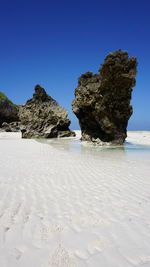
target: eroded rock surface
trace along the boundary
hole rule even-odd
[[[0,128],[4,122],[5,122],[9,123],[14,121],[18,121],[19,117],[18,116],[18,108],[8,99],[7,98],[4,94],[2,95],[5,97],[1,97],[0,100]]]
[[[35,92],[32,99],[28,100],[26,104],[20,107],[19,114],[19,119],[20,117],[22,136],[23,138],[40,137],[50,138],[55,137],[65,137],[74,136],[75,134],[74,132],[70,131],[69,126],[71,122],[70,121],[67,117],[68,115],[68,111],[63,108],[64,107],[59,106],[57,102],[52,98],[48,96],[44,89],[40,86],[38,84],[35,88]]]
[[[95,74],[88,72],[82,75],[81,76],[78,81],[78,88],[75,89],[75,99],[72,104],[73,111],[76,115],[79,120],[80,125],[82,133],[82,140],[88,141],[92,141],[97,143],[102,144],[107,142],[113,144],[123,144],[127,135],[126,136],[128,121],[132,113],[132,107],[130,104],[132,89],[135,85],[136,81],[135,80],[136,73],[137,61],[135,57],[129,57],[127,52],[120,50],[116,51],[107,55],[104,62],[99,70],[99,73]]]
[[[0,131],[9,132],[20,132],[21,125],[19,121],[13,121],[15,122],[7,123],[8,122],[3,122],[1,126]]]

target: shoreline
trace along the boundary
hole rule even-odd
[[[127,131],[127,137],[125,143],[122,145],[126,145],[128,143],[139,145],[150,145],[150,131]],[[4,138],[5,139],[21,139],[21,132],[0,132],[0,139]],[[57,140],[55,139],[64,140],[70,140],[80,139],[81,137],[81,130],[73,130],[76,134],[76,136],[74,137],[55,138],[50,138],[48,139],[44,138],[44,140]],[[100,145],[95,145],[91,142],[83,141],[81,142],[86,144],[85,145],[102,146]],[[35,138],[31,138],[32,141],[33,140],[37,138]],[[103,147],[108,146],[104,144]],[[29,140],[31,140],[30,139],[26,139]],[[117,148],[117,145],[116,146]]]

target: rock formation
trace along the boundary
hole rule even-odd
[[[52,98],[48,96],[44,89],[38,85],[35,88],[35,92],[32,99],[28,100],[26,104],[20,107],[19,112],[19,119],[20,117],[22,136],[23,138],[40,137],[50,138],[55,137],[66,137],[73,136],[76,134],[75,133],[69,130],[70,121],[67,117],[68,115],[68,111],[63,108],[64,107],[59,106],[57,102]]]
[[[63,108],[64,107],[59,106],[57,102],[52,98],[48,96],[44,89],[38,85],[35,88],[35,92],[32,99],[28,100],[25,105],[20,106],[16,107],[7,97],[0,97],[0,131],[15,132],[21,130],[23,138],[32,138],[42,137],[46,138],[59,137],[66,137],[75,136],[75,133],[69,129],[70,121],[67,117],[69,112]],[[2,93],[0,96],[4,96]]]
[[[9,132],[20,132],[21,124],[20,126],[20,121],[13,121],[15,122],[7,123],[8,122],[3,122],[1,126],[0,131]]]
[[[0,94],[0,127],[2,126],[3,122],[5,122],[9,123],[14,121],[18,121],[19,117],[18,116],[18,107],[11,102],[1,91]]]
[[[106,141],[110,144],[123,144],[127,135],[126,133],[127,131],[128,120],[132,114],[132,107],[130,104],[132,89],[135,85],[135,79],[136,73],[137,61],[135,57],[129,57],[127,52],[120,50],[116,51],[116,52],[108,54],[105,59],[104,63],[99,70],[99,73],[95,74],[88,72],[82,75],[81,76],[78,81],[78,88],[75,89],[75,99],[72,104],[73,111],[76,115],[79,120],[80,125],[82,134],[82,140],[91,141],[101,144],[105,144]]]

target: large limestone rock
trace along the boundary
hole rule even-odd
[[[19,117],[18,116],[18,107],[11,102],[1,91],[0,94],[0,128],[4,122],[5,122],[9,123],[14,121],[18,121]]]
[[[22,136],[23,138],[42,137],[48,138],[57,137],[66,137],[73,136],[76,134],[75,133],[69,130],[70,121],[67,117],[68,115],[68,111],[63,108],[64,107],[59,106],[57,102],[52,98],[48,96],[44,89],[38,85],[35,88],[35,92],[32,99],[28,100],[26,104],[20,107],[19,114],[19,119],[20,117]]]
[[[127,135],[126,136],[128,121],[132,113],[132,107],[130,104],[132,89],[135,85],[135,79],[136,73],[137,61],[135,57],[129,57],[127,52],[120,50],[117,51],[109,54],[105,59],[104,64],[102,64],[99,73],[95,74],[88,72],[82,75],[81,76],[78,81],[78,88],[75,89],[75,99],[72,104],[73,111],[76,115],[79,120],[80,125],[82,133],[82,140],[91,141],[101,144],[105,144],[107,142],[110,144],[123,144]]]

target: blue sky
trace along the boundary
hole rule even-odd
[[[72,114],[71,103],[74,96],[74,90],[77,85],[77,78],[83,73],[87,71],[97,72],[106,55],[110,52],[120,49],[128,51],[130,56],[137,56],[139,64],[138,67],[137,84],[133,91],[132,103],[134,112],[129,122],[128,130],[150,130],[150,24],[150,3],[148,0],[138,1],[131,0],[121,1],[119,0],[107,1],[70,0],[54,1],[12,0],[0,0],[0,91],[2,91],[14,102],[18,104],[23,104],[28,99],[32,97],[34,85],[39,84],[45,88],[48,94],[54,98],[63,106],[69,110],[69,116],[72,121],[72,129],[78,128],[78,123],[76,117]]]

